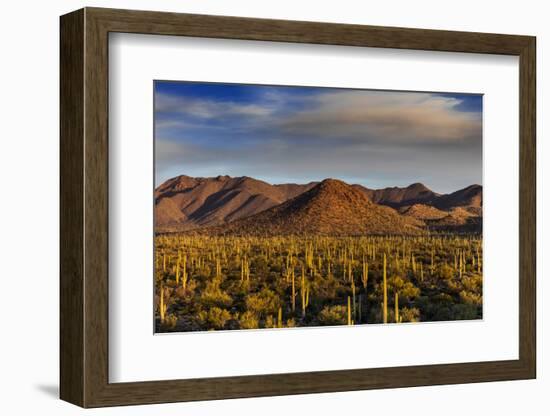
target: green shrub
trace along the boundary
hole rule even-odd
[[[201,302],[206,306],[212,306],[227,307],[231,305],[232,299],[230,295],[220,289],[218,281],[211,281],[213,282],[208,282],[206,286],[201,295]]]
[[[255,313],[260,316],[266,316],[270,314],[276,314],[278,310],[281,305],[281,301],[275,292],[269,289],[263,288],[260,292],[253,294],[247,296],[245,300],[247,310]]]
[[[254,313],[250,311],[246,311],[240,314],[239,314],[237,318],[240,328],[245,329],[255,329],[259,328],[258,319]]]
[[[201,311],[198,313],[198,317],[202,324],[215,329],[223,329],[226,323],[231,317],[230,311],[216,307],[212,307],[207,311]]]
[[[327,306],[322,309],[318,316],[319,323],[326,326],[333,325],[342,325],[347,323],[347,306],[336,305],[334,306]]]
[[[405,307],[400,309],[399,314],[402,321],[403,322],[419,322],[420,320],[420,310],[417,308],[413,308]]]

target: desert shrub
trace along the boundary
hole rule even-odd
[[[399,314],[402,321],[403,322],[419,322],[420,320],[420,310],[417,308],[413,308],[405,307],[400,309]]]
[[[226,323],[231,317],[230,311],[216,307],[212,307],[207,311],[203,310],[198,313],[198,318],[202,324],[215,329],[223,329]]]
[[[240,328],[245,329],[255,329],[259,327],[258,320],[258,319],[254,313],[250,311],[246,311],[240,314],[239,314],[237,318]]]
[[[410,300],[411,299],[418,297],[420,294],[420,289],[410,282],[406,282],[403,287],[399,292],[400,299],[401,298],[406,298]]]
[[[399,275],[391,275],[387,280],[388,286],[389,288],[396,289],[401,289],[405,283],[405,280]]]
[[[395,322],[393,306],[395,292],[399,295],[401,322],[433,321],[481,318],[482,312],[482,276],[477,267],[482,246],[480,236],[460,236],[438,235],[417,237],[381,236],[334,237],[328,236],[214,236],[177,234],[156,236],[156,250],[162,254],[157,257],[155,304],[158,310],[160,286],[164,287],[164,302],[167,307],[164,323],[160,324],[160,315],[156,316],[156,328],[162,331],[188,331],[218,329],[243,329],[278,326],[278,312],[281,307],[283,327],[348,324],[347,299],[355,300],[356,307],[355,324],[381,324],[383,291],[382,281],[383,253],[387,256],[388,295],[389,299],[388,322]],[[308,293],[308,304],[304,314],[302,310],[301,272],[302,265],[306,265],[305,276]],[[182,280],[176,285],[175,276],[179,260],[181,280],[183,265],[187,274],[186,291],[182,287]],[[459,252],[466,263],[460,279],[454,265]],[[361,281],[363,263],[368,262],[369,278],[366,292]],[[353,287],[348,277],[350,265],[355,283],[355,299],[353,299]],[[292,270],[295,274],[295,303],[292,302]],[[162,268],[165,254],[166,272]],[[177,320],[174,328],[174,316]]]
[[[452,267],[447,264],[443,264],[440,269],[440,271],[439,273],[441,278],[445,280],[447,280],[452,279],[454,275],[454,271]]]
[[[260,256],[257,256],[253,259],[251,267],[252,267],[256,274],[256,275],[264,277],[268,275],[269,270],[267,258],[263,255],[258,255]]]
[[[226,307],[231,305],[232,301],[231,296],[224,291],[220,289],[218,281],[211,281],[213,282],[208,282],[206,286],[201,295],[201,301],[204,305],[209,306],[215,306]]]
[[[335,305],[333,306],[327,306],[322,309],[318,316],[319,323],[322,325],[338,325],[347,323],[347,306]]]
[[[438,293],[430,299],[425,297],[425,301],[434,303],[447,303],[451,304],[455,301],[454,300],[452,296],[446,293]]]
[[[451,279],[445,281],[446,287],[447,285],[447,290],[449,293],[458,294],[462,288],[463,287],[461,282],[457,280]]]
[[[184,298],[188,299],[192,297],[197,287],[197,283],[195,280],[191,280],[187,282],[186,289],[184,290],[183,286],[180,285],[175,291],[176,296],[180,298]]]
[[[260,292],[253,294],[247,296],[245,300],[247,310],[263,316],[270,314],[276,314],[281,304],[280,300],[274,291],[264,287]]]
[[[265,328],[275,328],[277,327],[277,323],[276,319],[271,315],[268,315],[265,321],[265,325],[264,323]]]
[[[468,291],[462,290],[459,295],[462,302],[468,304],[475,305],[479,306],[482,305],[482,297],[480,294],[474,293]]]
[[[450,320],[466,320],[481,319],[481,309],[475,305],[467,304],[455,304],[452,308]]]
[[[292,328],[297,326],[294,318],[291,318],[287,320],[285,326],[289,328]]]
[[[476,293],[480,293],[482,289],[482,276],[479,274],[474,274],[474,275],[463,278],[462,283],[463,286],[465,290]]]
[[[170,331],[174,329],[176,325],[178,319],[176,315],[174,314],[168,314],[165,318],[164,322],[160,322],[160,329],[164,331]]]

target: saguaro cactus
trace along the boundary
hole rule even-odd
[[[368,277],[368,262],[364,261],[363,260],[363,264],[362,277],[361,278],[364,290],[365,297],[365,301],[369,300],[368,299],[367,295]],[[362,297],[363,296],[359,295],[359,317],[362,322]]]
[[[175,274],[176,281],[176,285],[180,284],[179,283],[180,269],[180,254],[178,251],[178,258],[176,264],[176,276]]]
[[[183,265],[182,284],[184,291],[186,288],[188,276],[187,271],[187,254],[184,254],[183,261]]]
[[[161,323],[164,323],[166,314],[167,306],[165,303],[164,298],[164,286],[161,282],[160,289],[159,312],[161,321]]]
[[[345,282],[346,278],[346,262],[344,258],[343,265],[343,279]]]
[[[481,257],[479,251],[479,249],[478,248],[477,255],[477,270],[478,274],[481,274]]]
[[[387,297],[387,279],[386,272],[387,264],[386,255],[384,252],[383,261],[383,323],[387,323],[388,314],[387,311],[388,300]]]
[[[246,256],[241,261],[241,282],[242,282],[246,279],[247,283],[250,279],[250,273],[249,262]]]
[[[241,259],[241,282],[245,281],[244,280],[244,273],[245,275],[244,266],[244,259]]]
[[[362,278],[361,278],[365,292],[366,293],[368,281],[368,263],[364,261],[363,260],[363,265]]]
[[[352,310],[354,319],[356,319],[356,289],[354,281],[352,279],[351,283],[352,293]]]
[[[357,320],[360,324],[361,323],[363,322],[362,305],[363,301],[362,300],[362,295],[360,294],[357,296],[359,297],[358,302],[358,309]]]
[[[292,272],[292,289],[291,298],[292,310],[294,313],[295,309],[296,298],[295,283],[295,272],[293,267]]]
[[[395,306],[395,322],[398,323],[399,323],[400,319],[399,318],[399,296],[397,290],[395,293],[394,308]]]
[[[219,279],[221,278],[221,265],[220,260],[217,256],[216,261],[216,278]]]
[[[431,263],[430,270],[432,276],[434,273],[434,249],[432,246],[431,255]]]
[[[302,313],[302,317],[305,317],[306,313],[306,309],[308,305],[309,299],[309,292],[307,288],[306,287],[305,274],[305,270],[303,266],[302,265],[301,286],[301,299]]]

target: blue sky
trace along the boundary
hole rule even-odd
[[[192,176],[250,176],[272,183],[305,183],[331,177],[375,188],[390,186],[404,186],[419,181],[438,192],[450,192],[474,183],[481,184],[482,162],[482,95],[468,94],[405,92],[306,87],[155,81],[155,185],[181,174]]]

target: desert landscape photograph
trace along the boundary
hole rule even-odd
[[[170,81],[154,81],[155,168],[154,211],[154,333],[416,323],[444,321],[480,320],[483,316],[482,94],[470,94]]]

